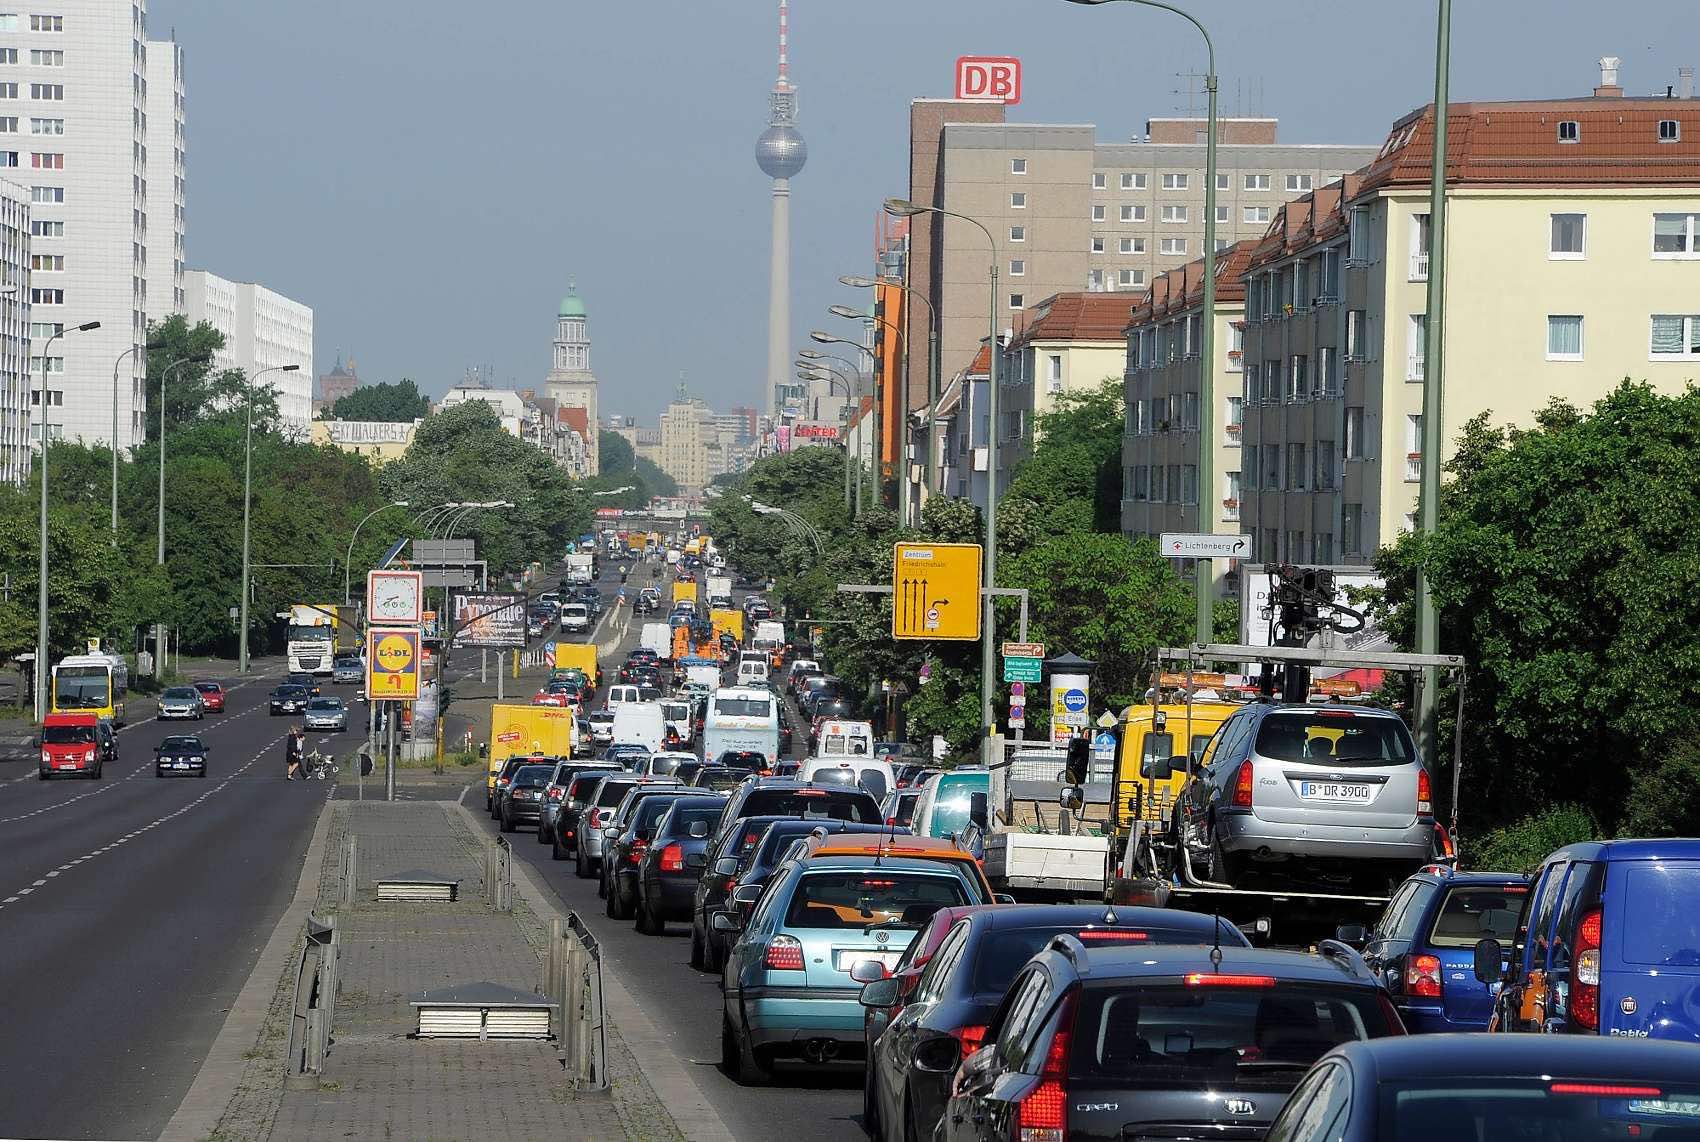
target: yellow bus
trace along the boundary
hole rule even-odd
[[[52,668],[51,713],[90,713],[110,719],[115,725],[122,726],[126,721],[125,705],[128,685],[127,665],[122,658],[114,655],[95,654],[67,656]]]

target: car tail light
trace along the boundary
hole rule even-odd
[[[1428,770],[1419,770],[1417,788],[1417,806],[1416,811],[1419,816],[1429,817],[1433,815],[1432,796],[1432,783]]]
[[[661,872],[682,872],[684,868],[684,858],[682,846],[676,843],[670,843],[661,851],[659,867]]]
[[[1570,1010],[1579,1025],[1590,1031],[1598,1030],[1599,1023],[1599,997],[1601,942],[1603,918],[1601,909],[1597,907],[1585,913],[1579,927],[1571,973]]]
[[[547,798],[552,801],[558,802],[562,800],[564,790],[558,786],[550,785],[545,791]]]
[[[1248,759],[1241,763],[1236,775],[1232,799],[1233,807],[1250,808],[1253,804],[1253,763]]]
[[[640,863],[648,848],[647,842],[640,841],[634,841],[631,847],[628,858],[631,863],[635,865]]]
[[[592,809],[589,815],[588,822],[588,828],[595,829],[601,827],[601,809]]]
[[[1219,973],[1190,973],[1183,978],[1185,986],[1194,987],[1272,988],[1277,982],[1274,976]]]
[[[764,957],[764,967],[775,970],[803,971],[805,968],[801,943],[797,938],[786,935],[776,935],[766,946]]]
[[[1074,997],[1072,993],[1063,1001],[1058,1018],[1058,1026],[1049,1044],[1040,1074],[1040,1084],[1018,1103],[1016,1142],[1065,1142],[1067,1133],[1066,1079],[1070,1038],[1072,1032]]]
[[[964,1059],[980,1048],[984,1043],[987,1030],[986,1025],[971,1025],[952,1030],[952,1034],[957,1038],[961,1045],[961,1054]]]
[[[1405,994],[1412,997],[1429,998],[1440,998],[1442,994],[1441,963],[1437,956],[1423,954],[1407,957],[1403,980]]]

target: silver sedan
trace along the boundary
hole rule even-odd
[[[348,726],[348,708],[341,698],[324,696],[313,698],[308,702],[304,715],[304,728],[309,731],[344,732]]]

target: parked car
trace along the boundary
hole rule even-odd
[[[722,1067],[736,1082],[760,1081],[781,1058],[816,1064],[861,1057],[863,1018],[851,974],[859,963],[870,960],[888,969],[938,908],[988,902],[978,877],[969,877],[944,862],[914,858],[844,855],[785,862],[776,873],[747,922],[735,911],[715,912],[711,927],[733,935],[723,971]]]
[[[349,709],[341,698],[332,696],[310,698],[304,711],[303,726],[307,731],[342,732],[348,729]]]
[[[1475,945],[1486,936],[1510,946],[1529,890],[1528,878],[1516,873],[1458,872],[1444,865],[1427,866],[1400,886],[1367,934],[1346,926],[1339,934],[1350,943],[1362,944],[1364,959],[1371,969],[1380,973],[1408,1030],[1414,1032],[1482,1031],[1487,1028],[1494,1001],[1489,987],[1473,975]]]
[[[193,735],[174,735],[165,738],[154,750],[156,758],[156,777],[165,777],[180,774],[205,778],[207,774],[208,751],[203,739]]]
[[[685,793],[684,786],[641,778],[641,784],[630,791],[617,810],[613,824],[604,830],[605,843],[600,892],[604,898],[607,915],[614,919],[630,919],[635,904],[637,867],[648,845],[656,823],[672,802]]]
[[[608,763],[581,759],[558,762],[544,788],[544,797],[541,803],[536,839],[542,844],[552,843],[556,835],[555,824],[560,813],[568,803],[568,794],[571,784],[577,776],[589,774],[603,775],[615,769]],[[555,859],[564,859],[564,855]]]
[[[365,666],[363,660],[357,655],[343,654],[333,657],[332,682],[339,685],[352,684],[357,685],[365,681]]]
[[[226,694],[222,684],[216,681],[198,681],[193,684],[195,689],[200,693],[205,712],[224,713]]]
[[[963,1059],[935,1136],[949,1142],[1045,1137],[1082,1139],[1151,1137],[1179,1129],[1192,1136],[1260,1138],[1310,1065],[1338,1043],[1404,1033],[1386,991],[1356,953],[1337,941],[1322,941],[1316,954],[1221,945],[1217,948],[1112,944],[1090,948],[1075,935],[1060,935],[1023,967],[988,1022],[983,1047]]]
[[[513,833],[522,824],[536,824],[540,818],[544,791],[554,773],[555,763],[521,765],[514,770],[505,786],[498,791],[498,813],[500,832]]]
[[[959,917],[922,973],[895,971],[893,980],[864,990],[864,1005],[870,1013],[889,1012],[890,1024],[866,1026],[868,1107],[863,1119],[876,1139],[931,1138],[939,1121],[958,1063],[984,1044],[987,1027],[1019,971],[1060,934],[1069,934],[1094,950],[1120,945],[1144,948],[1172,944],[1250,947],[1238,928],[1211,915],[1169,909],[1070,905],[1005,906],[975,910]]]
[[[1211,881],[1244,887],[1249,873],[1262,880],[1281,875],[1295,887],[1354,886],[1384,893],[1436,856],[1431,779],[1401,718],[1393,712],[1362,706],[1259,704],[1242,707],[1217,729],[1178,797],[1179,838],[1194,865]]]
[[[1474,969],[1478,979],[1491,985],[1503,981],[1489,1030],[1547,1032],[1700,1042],[1700,838],[1593,842],[1568,846],[1548,856],[1535,875],[1509,950],[1509,973],[1502,968],[1507,945],[1495,937],[1485,937],[1476,946]]]
[[[204,717],[205,709],[199,690],[192,686],[167,687],[160,695],[157,705],[157,717],[160,721],[171,719],[184,719],[199,720]]]
[[[696,882],[703,872],[710,833],[724,806],[724,796],[688,793],[675,799],[656,823],[649,844],[640,859],[634,879],[634,921],[638,932],[662,936],[667,922],[689,920]]]
[[[1323,1057],[1303,1078],[1270,1128],[1268,1137],[1303,1142],[1324,1138],[1341,1142],[1374,1142],[1422,1138],[1559,1140],[1620,1138],[1656,1142],[1686,1142],[1700,1133],[1700,1076],[1692,1047],[1671,1043],[1599,1040],[1564,1036],[1532,1036],[1510,1041],[1500,1037],[1451,1034],[1419,1038],[1397,1037],[1342,1044]]]
[[[303,712],[312,695],[305,687],[295,684],[284,683],[274,688],[268,696],[268,715],[273,716],[284,714],[295,714]]]

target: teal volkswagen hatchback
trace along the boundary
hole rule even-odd
[[[716,928],[734,934],[723,973],[722,1064],[728,1075],[741,1082],[761,1081],[779,1058],[821,1065],[839,1059],[860,1060],[864,1046],[861,983],[850,974],[860,962],[873,961],[888,970],[938,908],[991,903],[980,880],[946,862],[907,857],[843,855],[789,862],[779,869],[741,931],[737,912],[717,912],[712,921]]]

